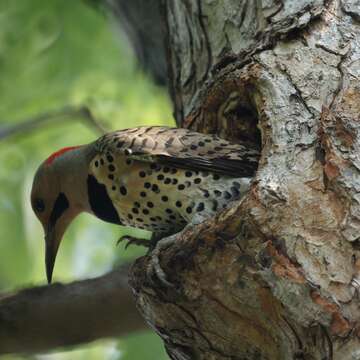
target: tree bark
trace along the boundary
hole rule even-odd
[[[214,217],[179,234],[176,243],[163,250],[160,255],[161,265],[174,287],[165,287],[147,271],[151,254],[136,260],[131,273],[131,282],[139,309],[146,320],[162,338],[172,359],[234,360],[239,359],[359,359],[360,215],[359,181],[360,114],[360,6],[358,0],[180,0],[176,1],[162,0],[160,9],[165,21],[169,83],[178,124],[199,131],[213,133],[263,149],[258,170],[248,194],[239,202],[234,203]],[[110,274],[112,281],[102,278],[89,287],[70,285],[31,291],[4,298],[0,302],[0,335],[0,349],[5,335],[12,344],[7,352],[45,350],[40,338],[44,332],[51,340],[47,348],[120,334],[133,322],[125,316],[129,307],[118,304],[125,285]],[[65,289],[74,290],[86,302],[98,292],[99,296],[84,309],[75,301],[71,317],[81,316],[88,321],[79,323],[77,331],[83,337],[71,341],[45,333],[57,322],[42,318],[43,300],[49,313],[59,314],[56,299],[63,299],[65,304],[71,304],[74,292]],[[25,337],[24,328],[5,326],[18,323],[27,317],[44,330],[27,339],[20,350],[15,348],[16,341]],[[114,321],[102,327],[102,296],[110,292],[114,301],[107,314]],[[130,27],[147,15],[139,10],[140,16],[127,16]],[[12,309],[35,306],[31,312],[6,311]],[[157,47],[147,49],[149,58],[155,59]],[[115,12],[115,17],[120,22],[124,19]],[[123,0],[109,0],[109,5]]]
[[[224,137],[248,142],[249,146],[261,146],[262,152],[258,170],[247,196],[205,223],[194,226],[178,235],[177,242],[161,252],[161,265],[175,288],[167,287],[148,275],[149,255],[138,259],[133,268],[131,280],[138,306],[146,320],[162,338],[171,359],[357,359],[360,353],[359,303],[360,267],[360,200],[359,196],[360,146],[360,3],[355,0],[293,0],[233,1],[194,0],[166,1],[162,3],[168,34],[167,48],[170,85],[178,124],[198,131],[216,133]]]

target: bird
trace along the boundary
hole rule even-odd
[[[205,134],[182,128],[175,128],[160,126],[141,126],[111,132],[86,145],[65,147],[55,152],[41,163],[35,174],[31,191],[31,206],[36,216],[43,226],[45,237],[45,262],[47,281],[51,284],[56,256],[66,229],[77,215],[83,212],[87,212],[106,222],[152,231],[155,243],[184,229],[194,219],[207,219],[226,207],[232,201],[239,200],[248,190],[257,168],[260,154],[257,149],[242,144],[230,142],[214,134]],[[133,243],[147,245],[143,240],[130,238]]]

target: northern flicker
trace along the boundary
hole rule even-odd
[[[250,182],[257,168],[259,153],[242,145],[231,143],[214,135],[202,134],[183,129],[154,126],[132,128],[106,134],[90,144],[64,148],[54,153],[41,164],[35,176],[31,193],[32,208],[42,224],[45,232],[46,265],[47,279],[50,284],[56,256],[64,232],[73,219],[81,212],[88,212],[107,222],[144,229],[152,231],[157,239],[179,232],[190,222],[195,215],[205,219],[226,206],[231,201],[239,199],[249,187]]]

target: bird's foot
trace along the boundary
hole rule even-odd
[[[167,276],[160,264],[160,253],[167,248],[173,244],[176,240],[176,234],[165,238],[158,240],[150,254],[150,259],[147,270],[147,273],[150,278],[154,275],[165,287],[169,287],[173,288],[175,284],[173,284],[167,280]]]
[[[353,278],[351,281],[351,285],[357,290],[359,290],[360,288],[360,279],[356,278]]]
[[[127,242],[125,246],[125,250],[126,249],[131,245],[135,244],[136,245],[148,247],[150,247],[150,241],[146,239],[133,237],[133,236],[132,236],[127,235],[123,236],[117,241],[116,246],[117,246],[122,242],[124,241]]]

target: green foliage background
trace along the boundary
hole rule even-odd
[[[173,125],[170,104],[165,91],[154,86],[149,79],[137,69],[134,57],[121,34],[109,25],[109,21],[103,15],[79,0],[0,0],[0,129],[25,120],[42,113],[55,110],[67,105],[87,105],[108,130],[151,124]],[[62,147],[89,142],[98,137],[98,133],[81,119],[74,117],[67,120],[63,119],[47,124],[31,132],[20,133],[0,141],[0,293],[45,282],[43,233],[30,208],[29,196],[33,174],[40,163],[53,152]],[[109,270],[116,264],[133,258],[142,254],[144,250],[134,247],[125,252],[123,247],[115,247],[115,240],[124,233],[130,233],[135,231],[103,223],[87,215],[82,215],[74,222],[66,234],[56,263],[54,281],[66,281],[100,275]],[[133,334],[127,338],[102,341],[62,352],[26,357],[33,359],[59,359],[164,360],[166,356],[159,339],[153,333]],[[6,360],[24,359],[19,356],[3,356]]]

